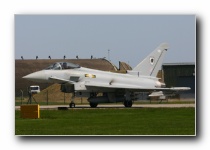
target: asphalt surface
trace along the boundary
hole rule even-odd
[[[40,109],[43,110],[47,109],[47,110],[51,109],[53,110],[57,110],[58,108],[63,109],[96,109],[113,108],[125,108],[124,105],[116,104],[107,104],[109,105],[101,104],[100,106],[100,104],[95,108],[91,108],[88,104],[84,105],[79,105],[81,104],[77,105],[76,104],[75,108],[69,108],[69,105],[44,105],[40,106]],[[195,107],[195,104],[132,104],[134,105],[130,108],[174,108],[191,107]],[[20,110],[20,106],[15,106],[16,111],[17,110]]]

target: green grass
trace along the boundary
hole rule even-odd
[[[142,108],[138,109],[134,108],[128,109],[81,109],[59,110],[41,110],[40,115],[40,119],[24,119],[20,118],[20,111],[16,110],[15,113],[15,134],[18,135],[191,135],[195,135],[195,108]]]

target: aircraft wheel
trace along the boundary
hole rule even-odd
[[[124,102],[124,106],[127,107],[132,107],[133,102],[131,100],[129,101],[125,100]]]
[[[96,103],[90,103],[90,107],[92,108],[96,108],[98,104]]]
[[[75,108],[75,103],[71,102],[69,105],[70,108]]]

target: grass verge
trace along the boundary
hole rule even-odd
[[[195,136],[195,108],[142,108],[138,109],[134,108],[124,109],[80,109],[58,110],[40,110],[41,119],[24,119],[20,118],[20,111],[16,110],[15,113],[15,135],[180,135]]]

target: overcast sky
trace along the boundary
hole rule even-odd
[[[15,15],[15,59],[20,59],[22,55],[26,59],[35,59],[37,55],[41,59],[48,59],[49,54],[52,59],[60,59],[65,55],[67,59],[75,59],[77,55],[81,58],[90,58],[92,54],[96,58],[101,58],[106,57],[108,60],[108,50],[110,50],[109,57],[112,63],[118,66],[118,61],[124,61],[134,67],[142,60],[162,42],[167,42],[170,47],[165,57],[164,63],[195,62],[195,44],[196,40],[195,33],[195,15]]]

